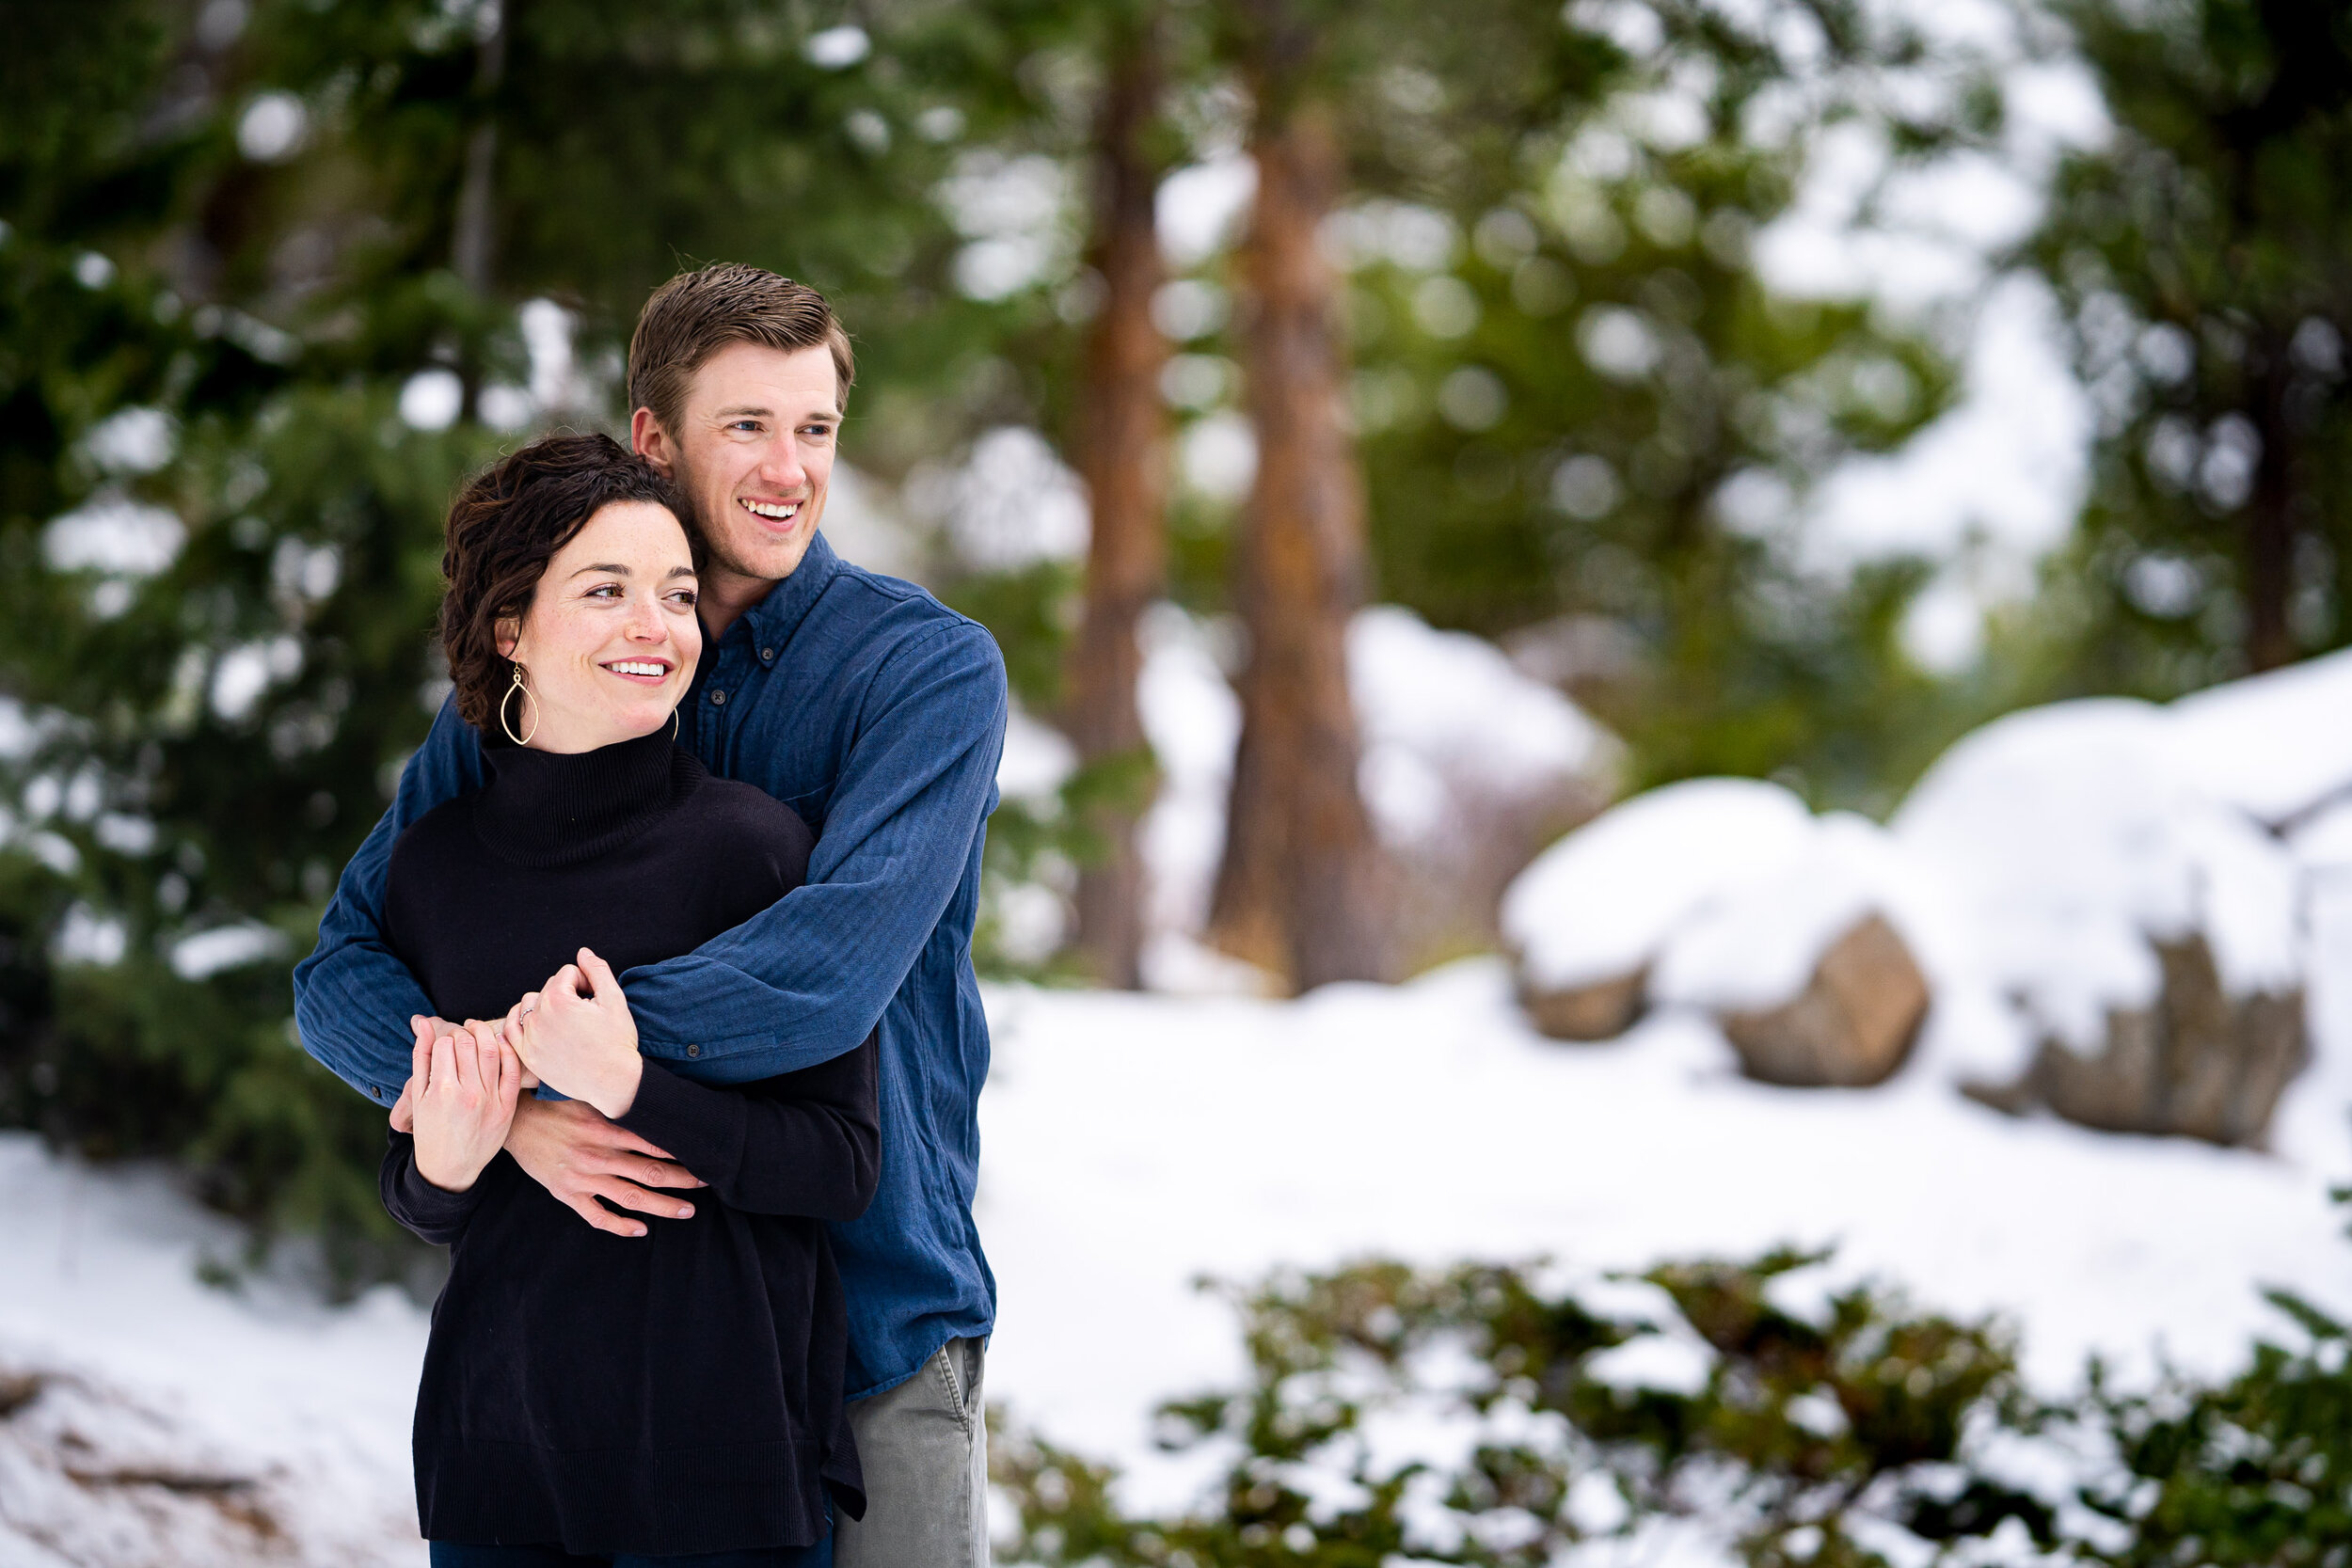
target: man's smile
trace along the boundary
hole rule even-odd
[[[764,501],[746,499],[739,502],[747,510],[765,520],[789,522],[795,519],[803,503],[801,499],[779,501]]]

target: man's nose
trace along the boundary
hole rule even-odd
[[[799,453],[797,440],[787,433],[771,443],[760,465],[760,478],[765,483],[785,491],[797,491],[805,484],[807,474]]]

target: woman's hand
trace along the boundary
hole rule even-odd
[[[431,1184],[451,1192],[467,1192],[504,1142],[513,1120],[522,1079],[521,1064],[501,1040],[496,1026],[477,1023],[437,1036],[430,1021],[418,1020],[411,1077],[401,1099],[412,1115],[418,1171]]]
[[[585,1101],[610,1119],[618,1120],[632,1105],[643,1074],[635,1023],[616,976],[600,958],[583,946],[577,963],[561,969],[541,990],[521,998],[502,1024],[502,1037],[539,1080],[573,1100]]]

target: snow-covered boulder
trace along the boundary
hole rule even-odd
[[[1938,944],[1945,922],[1931,882],[1886,832],[1866,818],[1842,811],[1811,819],[1774,864],[1718,891],[1668,936],[1648,987],[1653,1000],[1714,1013],[1751,1076],[1792,1086],[1867,1085],[1885,1080],[1903,1064],[1929,1009],[1931,989],[1914,946]]]
[[[2305,1057],[2296,875],[2293,856],[2236,802],[2217,796],[2217,761],[2192,767],[2184,737],[2206,718],[2121,699],[2060,704],[2005,717],[1965,737],[1931,769],[1894,819],[1897,838],[1950,890],[1973,937],[1975,979],[2023,1010],[2032,1054],[1979,1086],[1995,1101],[2043,1101],[2071,1119],[2119,1130],[2184,1132],[2225,1143],[2260,1142],[2280,1091]]]
[[[1560,1038],[1610,1038],[1629,1025],[1642,1008],[1651,967],[1676,929],[1722,891],[1758,879],[1788,864],[1813,832],[1813,817],[1802,800],[1778,785],[1750,780],[1706,778],[1665,786],[1619,804],[1546,850],[1511,883],[1502,905],[1502,933],[1517,961],[1520,995],[1539,1028]]]
[[[2352,798],[2352,649],[2208,689],[2176,700],[2166,708],[2170,752],[2182,775],[2207,798],[2233,806],[2271,828],[2288,829],[2329,803]]]

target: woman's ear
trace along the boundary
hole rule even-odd
[[[494,626],[494,642],[500,657],[512,659],[519,641],[519,619],[516,617],[505,617],[498,620]]]

